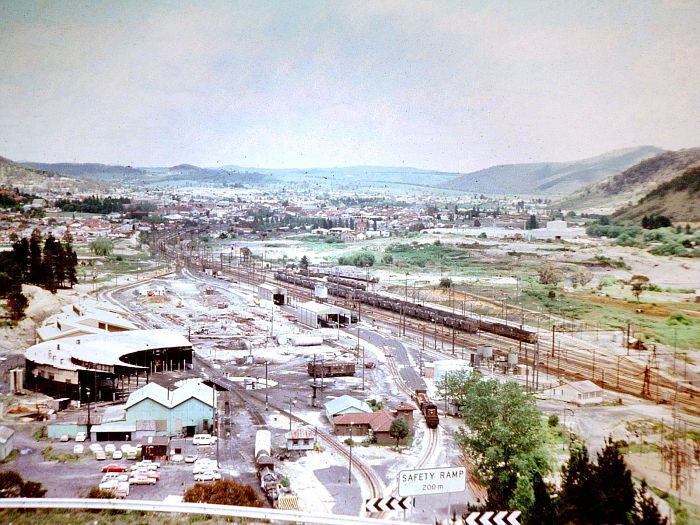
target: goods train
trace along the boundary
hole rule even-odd
[[[433,429],[439,425],[439,418],[436,404],[429,399],[425,390],[416,390],[413,396],[414,400],[418,405],[425,418],[427,427]]]
[[[268,430],[257,430],[255,440],[255,459],[257,476],[259,480],[261,488],[270,502],[275,506],[279,497],[280,483],[277,475],[274,470],[274,462],[271,456],[271,432]]]
[[[356,300],[369,305],[378,307],[418,319],[435,322],[448,327],[475,334],[478,330],[532,344],[537,343],[537,333],[514,326],[492,321],[478,320],[462,315],[445,311],[437,308],[421,305],[395,298],[391,298],[353,286],[338,284],[328,287],[328,293],[345,299]],[[287,282],[313,290],[319,281],[300,274],[278,272],[274,274],[276,280]]]
[[[353,363],[338,361],[320,361],[318,362],[309,362],[307,365],[308,374],[313,377],[355,376],[355,364]]]

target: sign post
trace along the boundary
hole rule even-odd
[[[398,494],[403,497],[411,496],[448,493],[448,521],[451,516],[451,507],[450,494],[453,492],[461,492],[466,490],[466,486],[467,472],[465,467],[445,467],[441,468],[437,468],[410,470],[402,470],[399,474]]]

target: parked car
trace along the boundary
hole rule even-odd
[[[170,461],[173,463],[181,463],[187,459],[181,454],[174,454],[170,457]]]
[[[109,464],[102,467],[101,471],[104,472],[124,472],[128,471],[128,467],[124,465],[114,464]]]
[[[106,460],[106,455],[103,450],[98,450],[94,452],[94,456],[96,460]]]
[[[155,461],[148,459],[142,459],[140,463],[144,465],[152,465],[156,468],[160,468],[161,465],[160,462]]]
[[[200,464],[195,463],[192,470],[193,474],[198,474],[209,471],[219,471],[218,466],[216,462],[208,462],[206,463],[198,463]]]
[[[125,453],[132,448],[130,444],[126,443],[125,443],[120,446],[120,450],[124,453]]]
[[[110,491],[114,493],[115,497],[120,498],[126,498],[129,494],[129,485],[128,481],[122,481],[115,479],[110,479],[99,484],[98,487],[102,490]]]
[[[102,482],[105,482],[109,480],[125,481],[128,482],[129,476],[128,474],[113,472],[108,472],[103,475]]]
[[[95,443],[89,445],[89,450],[94,453],[95,452],[99,451],[103,451],[102,445]]]
[[[69,441],[70,437],[66,434],[63,435],[61,435],[59,439],[60,442],[65,442]]]
[[[115,452],[116,448],[114,444],[108,444],[104,446],[104,449],[105,453],[111,454]]]
[[[81,444],[75,444],[73,448],[73,453],[76,454],[83,454],[84,452],[84,446]]]
[[[198,456],[193,454],[188,454],[190,455],[185,456],[184,461],[187,463],[193,463],[198,460]]]
[[[116,460],[121,459],[123,458],[123,454],[121,450],[115,450],[112,454],[112,459]]]
[[[76,434],[75,441],[78,442],[84,442],[86,439],[87,438],[86,433],[81,431]]]
[[[206,471],[194,475],[194,480],[199,482],[219,480],[221,479],[221,474],[218,472],[210,471]]]
[[[156,484],[157,480],[154,478],[148,477],[144,475],[138,475],[132,476],[129,480],[129,484],[140,485],[151,485]]]
[[[215,443],[216,437],[209,434],[195,434],[193,437],[193,445],[210,445]]]

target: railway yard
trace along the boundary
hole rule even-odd
[[[269,506],[278,506],[281,498],[299,510],[324,514],[365,515],[364,500],[398,495],[398,477],[401,470],[469,465],[451,437],[461,421],[448,415],[450,410],[424,369],[444,359],[461,360],[486,376],[515,380],[537,396],[542,411],[560,416],[567,431],[582,436],[594,452],[609,434],[633,442],[637,437],[624,422],[659,419],[675,426],[682,409],[684,425],[694,425],[700,409],[694,366],[675,367],[662,352],[624,348],[623,332],[577,331],[564,322],[552,329],[540,328],[541,316],[521,309],[517,321],[472,314],[463,308],[421,304],[382,288],[383,283],[288,271],[266,265],[222,263],[216,272],[201,262],[170,251],[175,271],[101,292],[101,299],[120,306],[140,328],[167,328],[187,336],[195,350],[192,369],[152,373],[151,380],[168,387],[193,375],[217,387],[216,420],[219,438],[217,446],[193,447],[191,440],[183,440],[182,452],[218,461],[222,476],[252,484]],[[410,441],[401,447],[371,445],[358,436],[335,433],[323,405],[344,395],[393,407],[402,402],[417,405]],[[406,519],[429,524],[485,499],[485,492],[470,475],[465,492],[416,497]],[[300,323],[296,312],[300,304],[314,299],[316,285],[326,286],[330,303],[352,313],[350,323],[311,328]],[[605,391],[604,407],[577,407],[545,398],[540,393],[563,380],[592,380]],[[50,497],[79,497],[99,479],[99,464],[89,460],[65,467],[51,465],[65,482],[50,487]],[[133,488],[128,498],[157,499],[182,493],[193,482],[189,465],[163,465],[158,484]],[[26,429],[18,433],[23,452],[16,465],[29,476],[47,467]],[[317,444],[311,451],[287,451],[286,433],[301,428],[309,429]],[[287,295],[282,305],[260,298],[259,285],[283,287]],[[636,476],[654,478],[655,467],[631,464]],[[682,488],[694,499],[694,468],[689,468]],[[269,450],[258,447],[260,432],[269,432]],[[72,443],[55,443],[57,451],[69,453]],[[384,512],[373,517],[400,517],[397,512]],[[96,418],[107,404],[94,406]],[[482,354],[482,348],[491,348],[491,355]]]

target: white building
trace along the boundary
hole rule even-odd
[[[573,403],[580,405],[589,405],[602,403],[603,399],[603,389],[588,379],[583,381],[565,382],[560,385],[544,390],[543,393],[547,396],[552,399]]]

